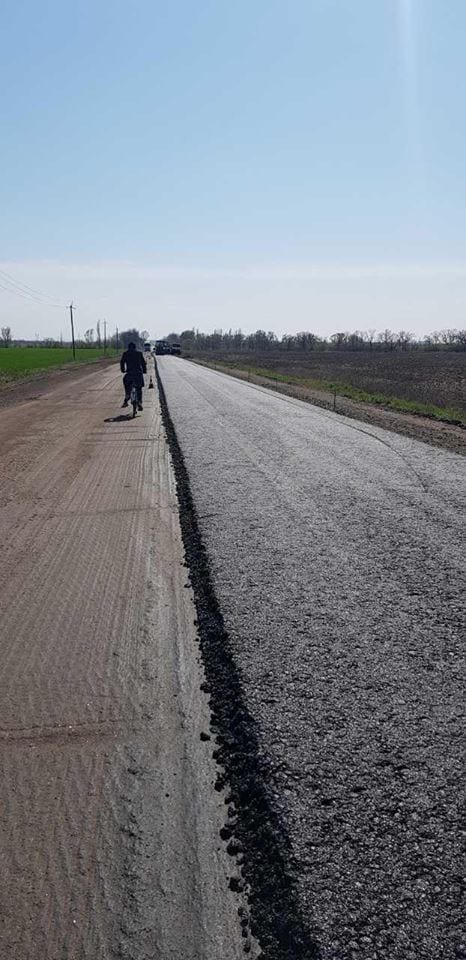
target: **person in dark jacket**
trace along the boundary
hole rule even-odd
[[[142,353],[136,350],[136,346],[134,342],[130,342],[127,349],[122,355],[120,362],[120,367],[121,371],[124,375],[123,380],[125,391],[125,398],[122,407],[127,407],[130,397],[131,388],[134,384],[137,390],[138,408],[141,412],[143,410],[142,399],[142,389],[144,385],[144,379],[143,375],[147,372],[146,362]]]

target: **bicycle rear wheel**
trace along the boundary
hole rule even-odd
[[[131,401],[133,411],[132,415],[134,419],[136,416],[137,409],[138,403],[137,390],[135,386],[134,385],[131,389],[130,399]]]

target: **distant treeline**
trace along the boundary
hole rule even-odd
[[[418,340],[410,333],[403,330],[396,332],[386,329],[382,332],[374,330],[347,332],[338,332],[328,338],[320,337],[308,331],[304,331],[294,334],[286,334],[279,338],[273,332],[260,330],[247,335],[240,330],[225,330],[219,329],[209,334],[203,333],[198,330],[185,330],[181,334],[171,333],[165,339],[180,342],[184,356],[220,351],[233,353],[250,352],[258,353],[272,352],[347,351],[377,350],[390,351],[426,350],[459,351],[466,350],[466,330],[447,329],[432,333]]]
[[[440,331],[436,331],[420,339],[403,330],[396,332],[386,329],[381,332],[371,329],[366,331],[338,332],[326,339],[306,330],[295,334],[286,334],[281,337],[270,331],[258,330],[250,334],[245,334],[239,329],[225,331],[219,328],[212,333],[205,333],[192,329],[179,333],[170,333],[164,339],[182,344],[183,355],[199,355],[211,352],[250,353],[303,353],[313,351],[415,351],[466,351],[466,329],[461,330],[449,328]],[[131,340],[140,348],[150,338],[147,330],[139,331],[135,328],[114,333],[105,338],[98,323],[96,329],[88,329],[83,337],[76,337],[76,346],[81,348],[92,347],[102,348],[106,346],[116,349],[125,348]],[[1,329],[0,346],[67,347],[71,345],[69,340],[46,338],[30,340],[12,338],[11,328]]]
[[[106,336],[98,321],[96,329],[90,328],[86,331],[83,338],[79,336],[75,336],[75,346],[80,349],[91,348],[105,349],[106,347],[114,349],[126,348],[129,342],[135,342],[138,349],[150,337],[147,331],[139,331],[135,328],[125,330]],[[10,328],[2,328],[2,334],[0,338],[0,346],[33,347],[56,348],[68,348],[72,345],[70,340],[58,339],[47,337],[41,339],[37,338],[33,340],[21,339],[13,339]],[[8,331],[7,335],[4,331]]]

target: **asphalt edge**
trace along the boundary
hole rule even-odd
[[[195,358],[187,357],[188,361],[212,371],[229,376],[240,381],[285,397],[313,406],[317,408],[375,428],[431,446],[455,453],[459,456],[466,456],[466,449],[463,438],[466,428],[461,422],[437,420],[424,414],[417,414],[396,410],[383,405],[366,403],[337,394],[343,404],[348,403],[354,405],[349,409],[341,409],[333,404],[333,396],[330,391],[328,400],[322,400],[316,397],[301,396],[293,391],[293,384],[287,383],[266,382],[267,378],[254,375],[250,379],[247,369],[229,369],[220,365],[215,367]],[[424,425],[422,421],[426,421],[425,428],[432,429],[432,434],[428,438],[419,432]],[[398,417],[398,423],[383,421],[384,413]],[[370,418],[371,411],[382,416],[381,422],[376,422]],[[417,419],[416,430],[410,428],[409,418]]]
[[[198,635],[210,699],[211,725],[216,741],[214,756],[220,767],[216,789],[227,788],[228,815],[221,836],[240,870],[240,879],[232,878],[230,887],[245,891],[250,909],[250,932],[260,944],[263,960],[319,960],[320,952],[300,911],[294,882],[286,862],[290,860],[290,845],[286,830],[270,801],[271,770],[267,758],[261,750],[256,725],[244,701],[240,676],[215,592],[209,558],[203,543],[185,461],[171,417],[161,377],[155,362],[155,369],[163,423],[171,455],[175,475],[183,546],[196,606]],[[249,952],[248,931],[244,917],[242,923],[245,936],[245,953]]]

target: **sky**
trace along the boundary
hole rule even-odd
[[[466,3],[462,0],[228,0],[111,0],[42,0],[3,0],[0,43],[1,155],[0,198],[0,321],[19,337],[68,336],[67,303],[74,301],[79,334],[106,318],[109,330],[136,325],[158,336],[188,328],[293,331],[310,330],[325,336],[338,330],[405,329],[419,336],[445,327],[466,327],[466,129],[464,118],[466,67]]]

